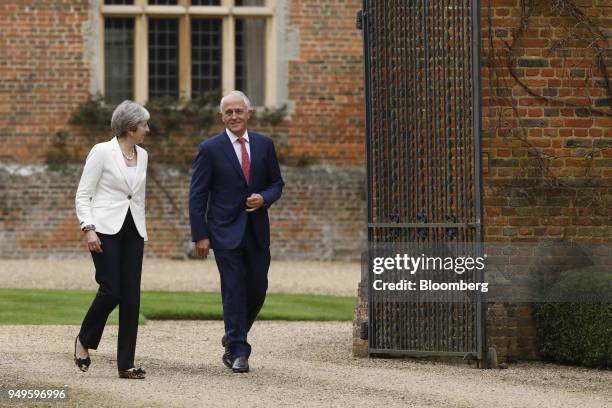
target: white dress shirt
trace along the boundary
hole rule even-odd
[[[241,145],[238,140],[239,138],[228,129],[226,127],[226,132],[229,137],[239,162],[242,167],[242,156]],[[245,132],[243,136],[246,141],[245,145],[248,153],[249,159],[251,159],[250,145],[249,140],[248,131],[245,130]]]
[[[127,177],[130,187],[134,188],[134,184],[136,179],[137,170],[137,166],[127,166],[126,164],[127,174],[126,172]]]

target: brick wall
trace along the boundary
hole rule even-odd
[[[291,63],[289,69],[289,98],[296,102],[296,109],[289,135],[289,144],[296,155],[312,156],[316,161],[340,164],[364,164],[364,126],[363,49],[361,32],[355,28],[355,14],[362,6],[362,2],[358,0],[341,1],[296,0],[291,2],[291,22],[299,29],[300,43],[299,58]]]
[[[364,171],[359,168],[320,167],[300,168],[283,167],[282,171],[286,185],[282,198],[270,209],[272,254],[275,259],[336,260],[357,260],[365,240],[365,186]],[[0,258],[26,258],[79,257],[85,254],[83,237],[79,230],[74,209],[74,195],[82,170],[82,166],[69,166],[60,171],[49,171],[43,166],[4,165],[0,169]],[[146,256],[185,259],[191,249],[187,204],[190,176],[189,172],[166,166],[151,166],[148,173],[147,186],[147,217],[149,240],[146,247]]]
[[[572,10],[559,11],[548,2],[536,1],[530,17],[521,20],[520,0],[484,0],[482,9],[483,41],[483,129],[485,165],[484,180],[486,239],[490,241],[526,241],[547,238],[557,238],[609,241],[611,237],[610,213],[612,177],[612,100],[602,73],[596,62],[597,47],[610,47],[609,42],[590,32],[587,27],[609,32],[612,25],[612,3],[598,0],[575,1],[594,24],[583,25]],[[588,40],[571,39],[576,35]]]
[[[533,359],[537,357],[536,327],[531,316],[532,309],[530,304],[520,303],[497,303],[489,304],[487,311],[487,337],[488,347],[492,347],[496,350],[499,362],[513,361],[520,359]]]
[[[525,242],[556,239],[605,242],[612,242],[612,124],[610,91],[596,60],[598,50],[610,46],[610,30],[612,26],[612,2],[596,0],[576,0],[577,9],[571,7],[572,2],[535,1],[523,13],[520,0],[484,0],[482,4],[483,86],[484,223],[486,241]],[[501,361],[535,357],[536,341],[534,324],[528,305],[492,304],[488,312],[488,333],[490,346],[496,347]],[[606,62],[608,67],[612,66],[609,53]],[[607,40],[600,36],[598,32],[607,33]]]
[[[74,108],[89,96],[89,68],[84,59],[85,43],[84,35],[89,9],[89,0],[71,0],[37,1],[16,0],[0,2],[0,79],[0,137],[2,141],[1,162],[41,163],[44,159],[47,148],[53,135],[64,126]]]

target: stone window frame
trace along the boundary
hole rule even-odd
[[[242,18],[258,18],[265,19],[265,49],[264,66],[265,73],[264,96],[264,106],[268,107],[277,106],[277,33],[276,22],[277,0],[265,0],[264,6],[234,6],[236,0],[221,0],[219,6],[190,6],[190,0],[177,0],[178,5],[148,5],[148,0],[134,0],[134,5],[105,5],[102,0],[99,11],[102,21],[98,44],[100,58],[97,64],[97,88],[103,95],[105,90],[104,77],[104,18],[134,18],[134,80],[133,99],[140,103],[146,103],[149,97],[148,92],[148,17],[177,18],[179,22],[179,98],[187,100],[191,99],[191,18],[213,17],[222,19],[222,65],[221,82],[223,95],[235,88],[235,20]]]

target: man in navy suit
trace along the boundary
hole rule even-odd
[[[267,288],[267,275],[270,262],[268,208],[280,198],[284,184],[272,140],[268,137],[246,130],[252,109],[248,97],[240,91],[232,91],[221,99],[220,113],[226,128],[224,132],[201,143],[193,167],[189,199],[189,208],[192,237],[197,255],[206,258],[212,247],[220,275],[225,331],[222,341],[225,351],[222,358],[223,363],[235,372],[248,372],[251,347],[247,341],[247,335],[264,302]]]

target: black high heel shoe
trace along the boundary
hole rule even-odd
[[[119,369],[118,372],[120,378],[129,379],[145,379],[146,373],[145,369],[139,368],[131,368],[125,370]]]
[[[91,363],[91,360],[89,356],[86,358],[82,359],[77,357],[76,354],[76,349],[78,338],[78,334],[76,338],[75,337],[75,342],[74,361],[77,367],[83,372],[87,372]]]

